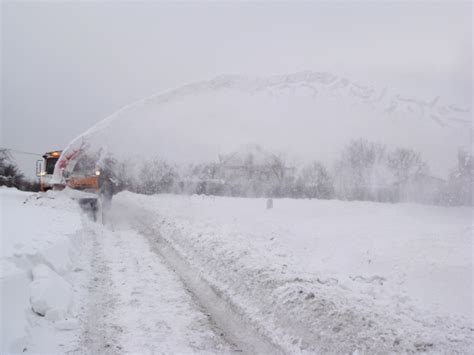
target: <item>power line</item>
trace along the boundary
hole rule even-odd
[[[27,152],[19,150],[8,148],[0,148],[0,149],[4,149],[9,151],[18,153],[22,154],[38,156],[42,156],[42,154],[35,153],[29,152]]]

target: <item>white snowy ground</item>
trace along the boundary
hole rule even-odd
[[[115,210],[126,210],[138,230],[172,249],[193,268],[251,325],[263,336],[283,352],[291,353],[303,351],[349,353],[357,350],[372,353],[428,351],[438,353],[473,352],[473,299],[472,210],[468,208],[449,208],[408,204],[383,204],[379,203],[282,199],[274,201],[274,209],[266,211],[264,199],[251,199],[164,195],[151,197],[122,193],[114,201]]]
[[[132,352],[145,353],[202,353],[231,352],[238,349],[233,343],[213,321],[210,316],[177,275],[161,259],[145,238],[117,219],[106,227],[93,222],[79,211],[77,202],[71,199],[71,192],[61,193],[35,194],[20,192],[14,189],[0,189],[2,223],[1,228],[2,253],[1,296],[1,353],[67,353],[71,352],[102,353]]]
[[[381,353],[394,352],[473,353],[474,331],[472,309],[473,282],[471,209],[401,204],[397,205],[357,202],[276,199],[272,210],[265,210],[265,200],[172,195],[142,196],[126,192],[114,197],[111,210],[107,212],[104,225],[92,222],[80,212],[70,193],[54,194],[29,194],[10,189],[0,189],[2,225],[1,291],[2,295],[1,352],[62,352],[217,353],[242,352],[247,353],[354,352]]]

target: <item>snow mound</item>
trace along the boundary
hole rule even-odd
[[[88,234],[84,229],[77,202],[70,198],[67,192],[63,194],[51,191],[44,193],[32,193],[19,191],[13,188],[0,188],[1,213],[0,254],[0,284],[2,307],[2,322],[0,326],[0,353],[20,353],[26,351],[38,353],[59,353],[75,347],[77,332],[71,331],[78,328],[78,321],[70,316],[77,315],[80,304],[77,293],[73,303],[71,286],[77,291],[76,281],[86,277],[84,272],[76,272],[80,247]],[[68,335],[63,334],[67,329]]]
[[[189,84],[182,87],[149,97],[125,107],[92,127],[70,143],[57,165],[55,180],[61,180],[61,168],[67,168],[68,160],[76,157],[78,152],[97,156],[99,161],[109,154],[123,161],[131,160],[138,161],[154,158],[159,158],[174,164],[198,163],[216,159],[219,154],[227,154],[248,145],[257,144],[275,153],[284,152],[304,160],[315,159],[330,161],[350,139],[364,138],[380,141],[392,146],[403,146],[421,151],[435,170],[445,173],[451,166],[460,145],[470,146],[471,129],[470,106],[462,107],[445,102],[440,98],[420,99],[409,97],[387,88],[379,89],[371,86],[363,85],[329,73],[303,72],[288,75],[253,78],[233,75],[225,75],[212,79]]]
[[[73,299],[73,292],[70,284],[50,268],[42,263],[33,268],[32,273],[33,277],[33,281],[30,286],[30,300],[32,308],[37,314],[44,316],[49,320],[56,321],[65,319],[72,305]]]

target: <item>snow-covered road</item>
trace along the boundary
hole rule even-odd
[[[89,293],[83,295],[88,299],[84,320],[85,326],[80,348],[96,353],[101,353],[108,350],[112,352],[165,353],[193,353],[230,351],[234,348],[219,328],[215,325],[197,299],[188,291],[180,278],[162,260],[149,244],[145,237],[119,223],[109,221],[108,227],[95,226],[94,230],[91,275]]]
[[[90,284],[83,298],[87,299],[85,316],[82,320],[84,327],[80,348],[98,353],[109,350],[113,352],[164,353],[228,353],[235,352],[251,354],[260,353],[276,353],[280,351],[248,329],[247,325],[191,268],[189,264],[184,263],[160,237],[158,229],[146,234],[146,226],[133,223],[139,221],[136,210],[118,202],[107,212],[104,226],[88,223],[93,239],[89,246],[92,263]]]
[[[103,225],[93,222],[77,208],[77,202],[70,199],[70,193],[64,196],[53,193],[37,195],[2,189],[3,207],[9,212],[4,215],[12,217],[2,228],[2,242],[4,249],[1,284],[2,292],[2,353],[69,353],[73,352],[104,353],[278,353],[278,351],[251,331],[215,293],[211,288],[202,284],[202,280],[165,245],[150,239],[160,234],[141,233],[133,227],[137,211],[117,202],[110,210]],[[21,214],[33,224],[23,228],[18,221]],[[39,287],[35,293],[33,285],[39,282]],[[30,273],[44,275],[39,279]],[[75,215],[78,223],[72,224]],[[44,316],[38,313],[40,307]],[[13,235],[17,240],[8,239]]]

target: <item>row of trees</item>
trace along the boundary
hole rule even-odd
[[[10,152],[6,149],[1,148],[0,151],[0,186],[15,187],[21,190],[26,191],[39,191],[39,182],[27,179],[18,167]]]
[[[399,148],[390,150],[382,144],[361,139],[351,142],[342,150],[332,169],[319,162],[315,161],[298,168],[292,166],[281,156],[269,153],[259,147],[240,155],[236,153],[221,157],[218,161],[205,164],[191,165],[184,169],[157,158],[150,161],[143,162],[138,166],[133,161],[119,162],[110,157],[101,161],[101,170],[115,181],[118,189],[124,189],[143,194],[174,193],[253,197],[278,197],[359,200],[365,200],[383,202],[395,202],[408,201],[446,205],[472,205],[473,179],[474,162],[470,153],[461,149],[447,181],[430,175],[428,164],[424,161],[419,153],[411,149]],[[8,150],[0,148],[0,186],[16,187],[21,190],[39,191],[38,181],[30,181],[22,174]],[[94,167],[97,162],[97,157],[84,158]]]
[[[352,142],[342,151],[340,159],[336,163],[334,175],[334,182],[339,198],[353,200],[393,201],[401,199],[397,194],[397,185],[398,189],[408,183],[410,178],[417,176],[426,176],[428,173],[428,166],[422,159],[419,153],[409,149],[399,148],[389,152],[384,145],[364,140],[358,140]]]
[[[382,144],[361,139],[350,142],[344,149],[332,169],[317,161],[298,168],[292,167],[280,156],[267,154],[265,159],[255,159],[250,154],[248,158],[240,160],[238,164],[222,160],[206,164],[193,165],[183,169],[159,159],[150,160],[133,170],[133,162],[121,162],[117,167],[120,184],[120,188],[144,194],[167,193],[176,193],[256,197],[277,197],[361,200],[385,202],[394,202],[409,201],[434,204],[451,205],[472,205],[473,164],[471,155],[464,151],[459,152],[458,161],[448,179],[444,180],[430,175],[428,166],[419,153],[411,149],[399,148],[390,150]]]

